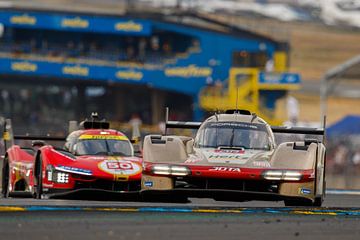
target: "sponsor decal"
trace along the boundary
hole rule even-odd
[[[79,139],[94,140],[127,140],[129,139],[125,136],[117,135],[94,135],[84,134],[80,136]]]
[[[24,15],[17,15],[13,16],[10,18],[10,22],[13,24],[30,25],[35,25],[37,21],[36,17],[30,16],[26,14],[22,14]]]
[[[76,66],[64,66],[62,69],[62,73],[64,74],[73,75],[84,76],[88,76],[89,74],[89,69],[88,67]]]
[[[12,62],[11,64],[11,68],[13,71],[28,72],[36,72],[38,68],[37,64],[26,62]]]
[[[229,172],[241,172],[240,168],[226,167],[214,167],[208,170],[210,171],[214,171]]]
[[[66,18],[62,19],[61,23],[61,27],[68,28],[88,28],[89,26],[89,22],[86,20],[80,18],[80,17],[77,17],[73,18]]]
[[[110,174],[121,176],[128,175],[126,176],[135,175],[141,172],[141,167],[139,164],[133,163],[129,161],[119,160],[104,160],[98,164],[99,169]]]
[[[217,149],[213,151],[216,153],[223,153],[238,154],[243,154],[245,153],[245,149],[240,150],[228,149]]]
[[[134,80],[139,81],[143,78],[143,74],[142,72],[128,71],[117,71],[116,73],[116,77],[120,79],[130,80]]]
[[[131,32],[141,32],[143,29],[143,25],[139,23],[135,23],[134,21],[130,21],[126,22],[119,22],[114,25],[114,29],[118,31]]]
[[[57,170],[73,173],[87,175],[92,175],[92,171],[91,170],[79,168],[75,167],[59,165],[59,166],[56,167]]]
[[[243,157],[239,155],[234,155],[218,154],[215,154],[211,155],[207,158],[212,159],[231,159],[229,160],[234,159],[243,159]]]
[[[311,189],[304,188],[300,188],[299,190],[300,194],[307,195],[311,194]]]
[[[165,71],[165,75],[169,77],[181,77],[185,78],[194,77],[206,77],[211,76],[213,71],[212,68],[208,67],[199,67],[195,65],[191,65],[184,67],[180,67],[166,68]]]
[[[271,166],[269,162],[265,160],[263,161],[255,161],[252,163],[254,167],[265,168],[267,168]]]
[[[236,122],[214,122],[212,123],[208,123],[210,127],[227,127],[236,128],[240,128],[255,129],[253,130],[259,129],[260,126],[261,128],[261,125],[257,124],[240,123]],[[263,127],[265,127],[264,125]]]
[[[144,186],[149,187],[153,187],[153,182],[151,181],[145,181],[144,184]]]
[[[190,158],[186,160],[185,163],[196,163],[201,161],[201,159],[197,158]]]

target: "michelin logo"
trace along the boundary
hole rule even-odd
[[[149,187],[153,187],[153,182],[149,181],[145,181],[147,182],[144,182],[144,186]]]

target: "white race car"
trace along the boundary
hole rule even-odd
[[[194,122],[184,122],[166,121],[167,128],[193,128],[198,129],[195,139],[186,136],[156,135],[149,135],[145,137],[143,150],[144,166],[142,177],[142,189],[141,194],[149,199],[159,199],[168,197],[179,200],[191,197],[204,197],[219,200],[238,201],[263,200],[284,201],[286,206],[321,206],[325,193],[325,155],[326,149],[322,141],[324,134],[324,129],[272,127],[259,117],[245,110],[232,110],[222,114],[217,114],[210,117],[202,123]],[[307,139],[285,142],[278,145],[275,141],[274,133],[291,134],[298,136],[307,135],[320,136],[320,139]]]

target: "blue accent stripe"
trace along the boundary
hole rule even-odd
[[[81,207],[71,206],[67,207],[47,206],[26,206],[28,207],[0,206],[0,212],[9,212],[32,211],[91,211],[128,212],[144,212],[177,213],[196,213],[201,214],[205,213],[218,214],[232,213],[241,214],[279,214],[302,215],[313,215],[336,216],[349,216],[360,217],[360,208],[296,208],[298,207],[291,208],[285,207],[287,208],[208,208],[200,207],[196,208],[186,207],[98,207],[94,206],[88,207]]]

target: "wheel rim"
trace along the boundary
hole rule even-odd
[[[39,164],[41,166],[38,166],[38,171],[39,171],[36,178],[37,182],[36,191],[36,197],[37,199],[41,199],[42,193],[42,162],[40,157]]]
[[[4,174],[3,181],[3,187],[2,191],[3,195],[5,198],[8,197],[9,193],[9,181],[10,177],[9,175],[10,173],[8,164],[6,164],[4,169],[3,176]]]

